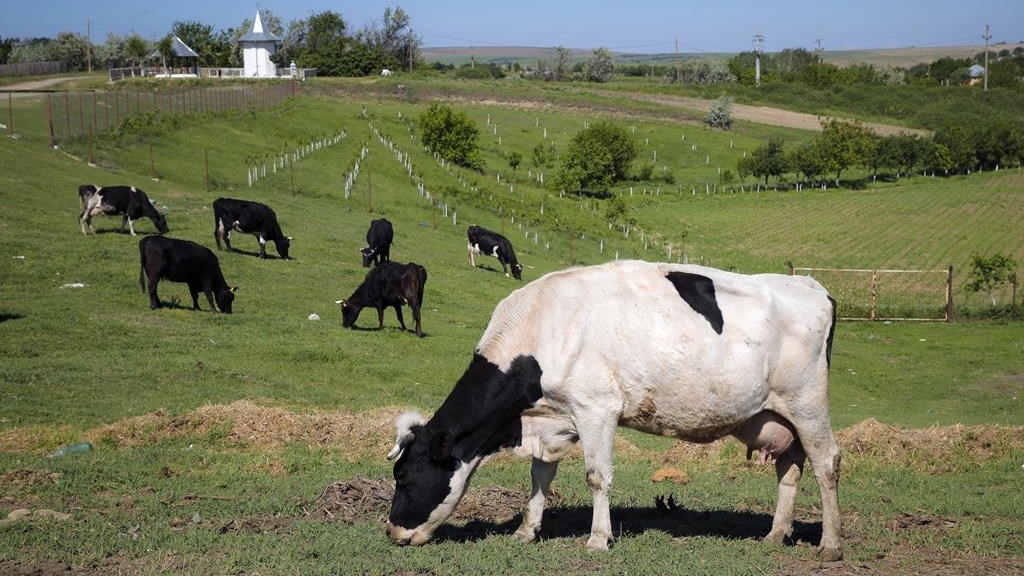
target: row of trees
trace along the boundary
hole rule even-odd
[[[278,66],[287,67],[293,60],[299,67],[316,68],[321,76],[356,76],[377,73],[383,68],[407,69],[422,64],[421,39],[411,30],[411,19],[405,10],[386,8],[380,22],[373,22],[354,32],[339,13],[325,11],[286,24],[270,10],[261,10],[264,27],[283,39],[273,59]],[[198,65],[202,67],[241,67],[242,57],[238,41],[252,25],[252,18],[246,18],[238,28],[217,31],[207,24],[195,21],[176,21],[166,37],[153,43],[136,34],[125,36],[111,34],[103,44],[94,44],[85,36],[71,32],[61,32],[57,38],[0,39],[0,64],[45,61],[63,61],[69,71],[136,66],[144,64],[155,56],[170,59],[171,38],[177,36],[199,55]]]
[[[1019,166],[1024,162],[1024,121],[1013,124],[993,122],[969,130],[960,124],[951,124],[929,137],[905,133],[881,137],[860,123],[831,119],[823,122],[823,131],[812,140],[787,150],[781,138],[771,138],[736,163],[737,172],[741,178],[751,176],[760,179],[767,185],[770,178],[779,178],[790,172],[806,182],[819,182],[829,177],[838,181],[845,170],[855,167],[867,169],[873,176],[888,175],[897,177],[923,171],[944,175]]]

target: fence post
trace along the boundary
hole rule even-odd
[[[55,147],[56,143],[55,142],[53,125],[52,104],[52,95],[47,93],[48,113],[49,144],[51,149]]]
[[[205,188],[207,192],[210,190],[209,179],[209,170],[208,153],[208,149],[205,149],[204,152],[205,176]]]
[[[877,270],[872,270],[870,294],[871,298],[871,307],[869,319],[872,321],[876,320],[877,306]]]
[[[946,294],[946,322],[951,322],[953,319],[953,274],[953,266],[949,265],[947,269]]]
[[[13,99],[12,92],[8,92],[8,97],[9,119],[9,123],[8,123],[10,134],[14,134],[13,114],[12,97]]]

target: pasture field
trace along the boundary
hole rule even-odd
[[[510,537],[529,489],[529,463],[501,455],[480,469],[458,515],[431,545],[415,549],[393,547],[382,532],[390,494],[390,469],[383,457],[393,440],[392,418],[405,407],[434,411],[465,367],[494,305],[520,283],[505,279],[493,258],[467,266],[464,228],[473,222],[507,233],[525,264],[524,281],[567,266],[631,257],[653,260],[686,258],[744,272],[784,272],[787,260],[798,266],[963,267],[973,253],[999,251],[1024,259],[1020,236],[1024,191],[1019,170],[946,180],[912,178],[863,190],[702,192],[730,162],[771,130],[741,123],[731,134],[708,131],[663,107],[630,108],[630,100],[559,94],[563,106],[541,107],[488,104],[486,97],[451,101],[478,122],[487,170],[476,174],[440,165],[420,149],[410,128],[426,104],[411,85],[402,94],[376,86],[361,99],[358,83],[321,83],[308,94],[266,112],[243,112],[151,126],[95,145],[96,166],[87,166],[84,141],[52,150],[33,137],[0,139],[0,240],[5,249],[0,261],[0,573],[151,574],[461,574],[491,573],[698,574],[982,574],[1024,572],[1024,327],[1008,322],[904,323],[840,322],[832,365],[831,412],[845,455],[840,497],[846,542],[844,562],[824,565],[813,558],[821,523],[814,480],[803,478],[794,545],[776,548],[762,544],[775,504],[774,471],[748,463],[734,440],[698,447],[624,431],[619,436],[612,516],[619,539],[607,555],[584,552],[591,511],[580,457],[563,463],[539,543],[522,546]],[[236,234],[237,253],[217,252],[227,281],[240,287],[232,316],[191,311],[185,285],[162,282],[159,295],[171,306],[153,312],[138,284],[138,238],[116,232],[118,219],[96,217],[97,235],[81,236],[76,186],[85,183],[139,185],[167,216],[172,235],[214,248],[211,203],[218,195],[258,200],[273,207],[292,242],[293,261],[256,259],[256,239]],[[673,185],[637,181],[617,190],[636,222],[629,236],[607,224],[601,199],[565,197],[537,184],[537,171],[553,177],[555,168],[529,166],[532,147],[550,140],[558,150],[583,124],[604,118],[623,123],[676,179]],[[372,310],[363,312],[356,330],[343,330],[335,300],[348,296],[365,275],[358,254],[370,219],[383,216],[396,225],[392,259],[422,263],[428,270],[421,339],[399,329],[391,310],[378,332]],[[667,465],[685,473],[685,482],[652,483],[652,472]],[[58,447],[84,439],[94,444],[88,452],[48,458]],[[360,174],[346,195],[346,178],[359,158]],[[507,167],[513,149],[525,157],[517,171]],[[300,157],[284,167],[268,163],[283,154]],[[957,302],[981,302],[958,287]],[[250,167],[259,166],[259,181],[249,186]],[[155,232],[149,221],[135,225],[144,234]]]

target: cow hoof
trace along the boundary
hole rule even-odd
[[[535,540],[535,531],[531,529],[522,527],[514,533],[514,537],[521,543],[529,543]]]
[[[780,546],[784,545],[791,536],[791,533],[788,533],[782,530],[772,530],[764,539],[765,542],[773,545]]]
[[[586,549],[590,552],[601,552],[606,551],[609,549],[607,537],[592,536],[587,540]]]
[[[830,562],[839,562],[842,558],[842,554],[841,549],[834,547],[829,547],[825,548],[819,548],[817,552],[817,557],[819,561],[827,563]]]

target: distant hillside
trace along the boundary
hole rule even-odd
[[[824,50],[823,61],[842,66],[860,63],[907,68],[920,63],[932,62],[944,57],[959,58],[969,58],[984,51],[984,44],[976,45],[850,50]],[[484,64],[508,64],[517,62],[522,65],[533,64],[540,60],[555,60],[557,53],[555,48],[529,47],[436,47],[422,49],[423,58],[428,62],[437,62],[459,66],[472,62]],[[733,57],[737,53],[655,53],[651,54],[617,53],[616,58],[621,63],[636,63],[667,64],[679,59],[688,60],[694,59],[723,60]],[[997,52],[1024,47],[1023,43],[1003,43],[991,45],[990,50]],[[591,56],[591,50],[581,49],[571,49],[573,61],[583,60]]]

